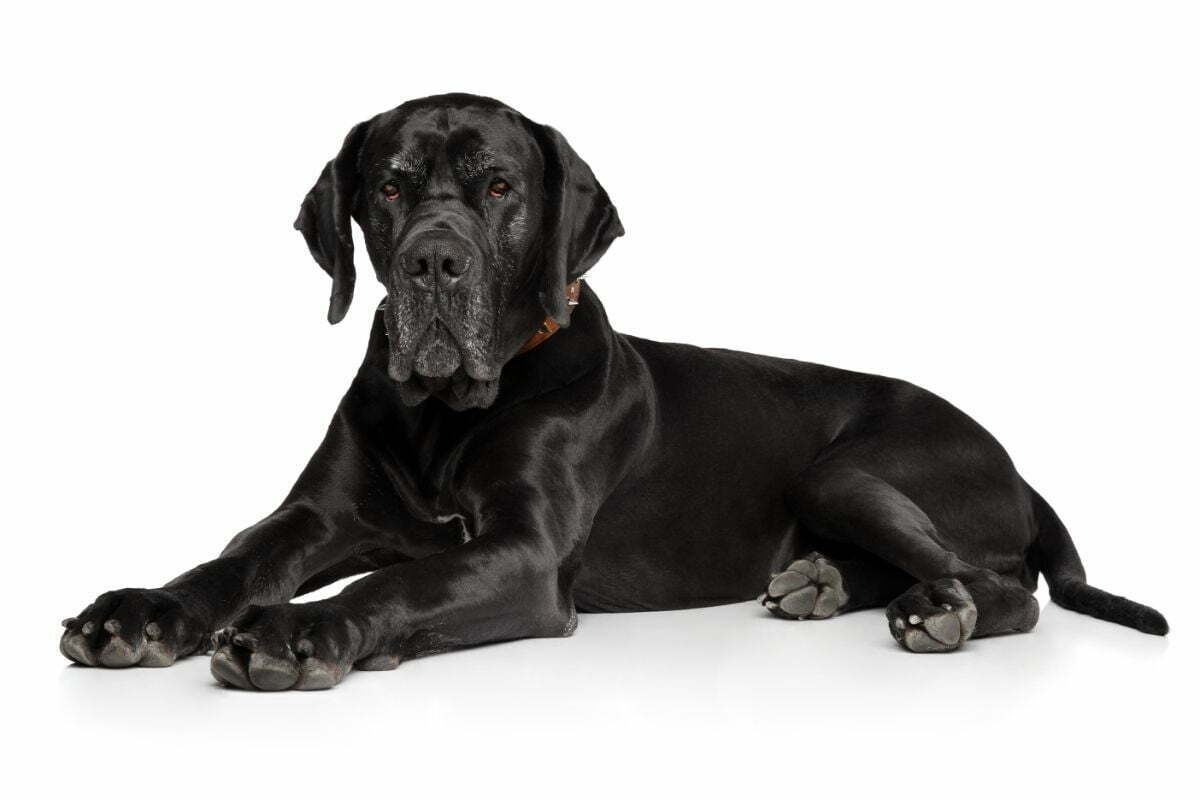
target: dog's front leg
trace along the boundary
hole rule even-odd
[[[276,512],[237,535],[218,558],[198,566],[157,589],[129,588],[103,593],[77,616],[67,619],[59,647],[64,655],[81,665],[115,667],[138,666],[168,666],[180,657],[205,649],[212,633],[252,605],[287,602],[307,578],[372,543],[371,534],[358,519],[357,501],[370,492],[371,471],[340,414],[289,496]]]
[[[212,658],[213,672],[222,682],[245,689],[325,689],[339,682],[352,667],[373,670],[393,668],[406,658],[479,643],[520,638],[569,635],[577,624],[570,589],[585,538],[587,514],[579,505],[548,497],[537,489],[504,487],[502,497],[482,504],[471,514],[478,535],[467,543],[435,555],[382,569],[353,583],[332,599],[303,604],[286,604],[252,609],[235,622]]]

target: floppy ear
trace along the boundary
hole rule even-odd
[[[558,131],[546,125],[534,125],[534,134],[543,152],[546,212],[543,222],[545,259],[539,293],[540,300],[548,315],[561,325],[569,325],[569,315],[565,293],[567,285],[582,275],[600,259],[614,239],[625,233],[615,208],[589,168]]]
[[[353,260],[353,241],[350,221],[359,183],[358,159],[368,126],[366,121],[351,129],[336,157],[328,162],[317,181],[304,199],[294,227],[303,234],[313,258],[332,278],[332,290],[328,314],[329,323],[337,323],[343,319],[352,300],[356,275]]]

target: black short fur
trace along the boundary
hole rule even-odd
[[[1060,605],[1152,633],[1167,632],[1159,612],[1090,587],[1066,529],[987,432],[951,404],[906,382],[777,358],[642,340],[613,331],[598,297],[586,287],[572,315],[564,292],[624,231],[606,192],[561,135],[488,98],[449,94],[408,103],[354,127],[305,200],[297,223],[316,260],[333,278],[329,320],[341,320],[351,300],[355,277],[350,219],[362,226],[372,264],[388,294],[376,314],[367,353],[319,448],[279,510],[236,536],[220,556],[159,588],[107,592],[65,626],[60,649],[81,665],[163,666],[216,640],[212,671],[223,683],[247,689],[326,688],[352,669],[389,669],[409,657],[487,641],[571,634],[579,611],[670,609],[742,601],[759,595],[770,612],[789,619],[818,619],[856,608],[888,606],[888,629],[902,646],[918,652],[954,650],[972,637],[1032,629],[1039,611],[1031,593],[1041,571]],[[330,600],[289,605],[289,599],[348,575],[371,572]],[[547,315],[568,326],[531,352],[517,352]]]

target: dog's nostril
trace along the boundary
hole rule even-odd
[[[448,286],[471,268],[471,258],[453,243],[434,236],[430,241],[423,241],[403,253],[400,258],[401,266],[404,272],[411,278],[417,279],[431,276]]]
[[[401,267],[406,274],[412,277],[417,277],[427,272],[428,268],[428,264],[426,258],[415,258],[409,255],[403,255],[400,260]]]

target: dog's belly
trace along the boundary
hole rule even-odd
[[[782,502],[760,498],[758,503],[727,496],[699,504],[694,497],[677,504],[646,502],[645,495],[637,501],[611,500],[596,518],[574,588],[575,604],[582,611],[619,611],[660,610],[706,606],[754,599],[762,590],[768,576],[788,561],[795,549],[796,522]]]
[[[801,472],[831,437],[837,421],[828,418],[827,406],[807,404],[804,377],[815,367],[748,354],[660,344],[628,338],[644,366],[656,411],[634,440],[651,443],[600,506],[585,546],[582,566],[573,587],[577,608],[589,611],[626,611],[683,608],[751,600],[759,595],[770,575],[790,561],[796,547],[797,517],[785,502]]]

